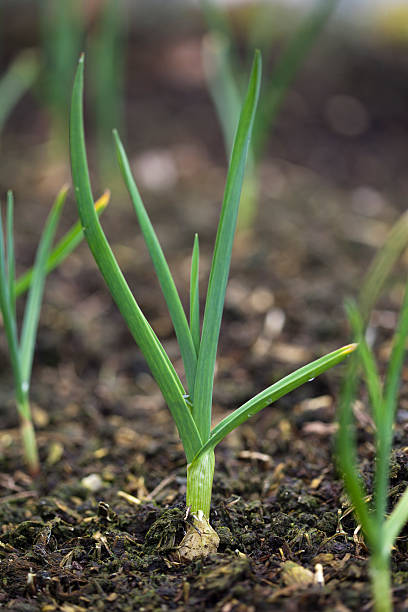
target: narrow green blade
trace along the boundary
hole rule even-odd
[[[79,245],[83,238],[82,224],[78,221],[60,240],[53,249],[48,258],[46,266],[47,275],[66,259],[71,252]],[[31,268],[18,279],[15,283],[14,290],[16,298],[25,293],[31,285],[33,274],[33,269]],[[110,191],[106,190],[102,196],[95,202],[95,209],[98,215],[102,214],[109,202],[110,196]]]
[[[209,90],[221,125],[227,157],[229,160],[233,146],[237,124],[239,119],[242,98],[234,75],[231,48],[231,40],[227,39],[225,35],[215,31],[208,36],[203,45],[203,53],[204,67]],[[238,230],[244,230],[250,228],[253,224],[256,212],[256,202],[258,190],[258,183],[254,153],[251,146],[248,152],[245,177],[238,221]]]
[[[6,334],[12,368],[15,382],[16,396],[19,404],[23,404],[22,383],[21,368],[18,344],[17,328],[15,315],[9,293],[9,285],[6,266],[5,249],[3,229],[2,214],[0,209],[0,306],[3,318],[3,322]]]
[[[396,222],[391,229],[384,244],[377,252],[364,279],[360,292],[358,301],[360,310],[365,324],[366,324],[375,303],[379,297],[394,265],[408,244],[408,212],[405,212]]]
[[[31,375],[33,356],[43,294],[46,275],[46,264],[60,217],[67,193],[67,187],[64,187],[58,195],[46,222],[37,251],[33,272],[32,282],[30,288],[25,309],[21,334],[20,349],[21,371],[23,382],[23,391],[28,393]]]
[[[386,521],[384,548],[387,551],[391,551],[396,539],[408,520],[408,486]]]
[[[126,153],[116,130],[113,131],[120,168],[136,214],[164,296],[174,327],[185,369],[190,398],[193,398],[197,359],[193,341],[186,316],[172,276],[157,236],[147,213],[134,180],[132,174]]]
[[[353,422],[353,412],[352,407],[355,399],[358,380],[358,353],[350,359],[341,391],[338,412],[339,428],[336,441],[337,455],[337,460],[342,476],[346,491],[354,508],[358,520],[361,524],[369,545],[373,546],[377,539],[379,526],[374,521],[369,511],[369,507],[365,500],[366,492],[360,477],[357,465],[355,433]]]
[[[376,473],[376,508],[379,519],[384,520],[387,509],[387,503],[389,479],[389,473],[390,455],[392,446],[393,432],[393,427],[401,378],[401,372],[406,351],[406,344],[408,333],[408,284],[407,284],[399,318],[397,329],[394,335],[391,356],[388,367],[384,389],[384,402],[383,413],[381,421],[381,430],[379,436],[379,443],[377,452]]]
[[[190,285],[190,329],[197,355],[199,354],[200,340],[200,325],[199,302],[199,243],[198,234],[195,234],[191,264]]]
[[[355,303],[349,300],[346,304],[346,309],[349,321],[352,328],[355,341],[359,344],[359,352],[362,360],[366,382],[369,393],[373,414],[374,421],[378,432],[381,432],[382,427],[383,407],[383,394],[381,380],[377,368],[374,356],[364,337],[364,324],[359,311]]]
[[[360,313],[355,303],[349,300],[346,304],[346,309],[351,326],[356,340],[359,344],[359,355],[363,364],[364,374],[364,378],[369,394],[375,426],[376,466],[375,471],[374,502],[376,519],[378,529],[382,529],[382,524],[385,516],[386,494],[388,483],[388,470],[389,458],[387,450],[387,446],[388,434],[385,426],[387,418],[384,412],[385,406],[381,381],[377,368],[374,356],[364,337],[364,323]],[[351,423],[348,428],[351,429]]]
[[[406,344],[408,333],[408,283],[407,283],[398,323],[397,329],[394,335],[391,356],[388,367],[384,391],[385,399],[386,413],[388,416],[388,424],[391,429],[394,420],[397,398],[401,381],[401,372],[406,351]]]
[[[227,156],[229,157],[233,146],[236,128],[241,108],[241,97],[238,86],[234,77],[230,53],[229,39],[218,32],[213,32],[205,39],[203,47],[203,64],[208,88],[220,121]]]
[[[79,214],[86,239],[108,287],[129,329],[140,348],[165,399],[174,419],[186,453],[187,461],[191,461],[201,445],[201,439],[183,395],[184,390],[175,370],[153,330],[141,311],[124,278],[112,252],[94,209],[86,155],[83,121],[83,86],[84,60],[83,55],[79,62],[73,89],[70,122],[70,145],[72,174]]]
[[[209,439],[199,451],[198,456],[213,448],[238,426],[280,398],[339,363],[357,348],[357,344],[351,344],[341,348],[322,357],[297,370],[269,387],[235,410],[221,421],[212,431]]]
[[[8,190],[7,197],[6,233],[7,253],[8,282],[9,288],[8,290],[11,307],[15,317],[15,300],[16,298],[14,289],[15,273],[15,264],[14,241],[13,230],[14,208],[14,201],[12,192]]]
[[[261,78],[261,55],[256,51],[246,98],[241,113],[227,177],[223,203],[218,228],[210,274],[197,367],[196,381],[194,393],[193,416],[203,441],[207,440],[210,434],[213,381],[218,341],[230,265],[232,247],[235,231],[245,166],[259,94]]]

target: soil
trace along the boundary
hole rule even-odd
[[[336,402],[343,369],[341,365],[274,404],[233,433],[217,449],[211,521],[221,540],[218,554],[192,564],[180,564],[173,556],[186,528],[185,459],[171,418],[141,356],[110,299],[85,244],[48,278],[33,371],[32,400],[42,464],[41,474],[35,480],[27,474],[22,458],[6,343],[0,338],[0,519],[0,608],[15,612],[105,610],[215,610],[224,612],[370,610],[372,606],[368,576],[368,553],[345,496],[333,459]],[[369,261],[406,204],[407,119],[406,53],[385,45],[372,48],[339,41],[311,58],[284,105],[262,168],[261,204],[253,233],[239,236],[235,248],[221,336],[214,397],[214,422],[295,367],[350,341],[342,304],[346,295],[356,295]],[[221,136],[197,66],[200,36],[161,37],[159,41],[133,40],[128,67],[133,85],[127,93],[128,147],[146,202],[179,287],[185,298],[194,231],[200,233],[203,301],[225,171]],[[21,270],[30,264],[48,204],[68,171],[66,163],[51,163],[40,143],[45,120],[29,97],[18,106],[4,134],[0,185],[16,189],[17,249]],[[180,373],[180,359],[164,304],[126,194],[117,185],[103,222],[134,293]],[[385,367],[407,266],[406,256],[390,278],[389,289],[373,314],[371,325],[381,369]],[[408,372],[405,368],[396,427],[390,498],[390,509],[408,483]],[[408,610],[408,530],[404,529],[393,551],[393,595],[396,610]],[[356,412],[362,477],[371,491],[373,462],[372,426],[364,390]],[[338,94],[358,100],[367,120],[358,134],[347,134],[329,113]],[[149,182],[144,169],[153,169],[156,155],[167,163],[168,173]],[[68,202],[64,224],[76,217],[72,199]],[[323,567],[324,584],[314,581],[317,563]]]

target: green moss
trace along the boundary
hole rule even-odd
[[[166,511],[156,520],[148,531],[145,538],[144,548],[146,553],[151,553],[154,551],[159,551],[162,553],[168,552],[175,548],[181,539],[185,525],[184,520],[184,513],[181,509],[173,508]]]

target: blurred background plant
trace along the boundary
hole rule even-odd
[[[15,400],[20,420],[20,427],[24,457],[31,475],[37,475],[40,469],[40,465],[30,403],[30,389],[37,332],[42,304],[45,283],[47,275],[64,261],[67,256],[79,245],[83,237],[82,227],[78,221],[52,249],[52,244],[69,188],[65,186],[59,191],[38,242],[34,265],[19,278],[15,278],[16,265],[14,227],[14,199],[11,190],[7,195],[6,219],[4,233],[3,228],[2,211],[0,206],[0,306],[13,376]],[[21,333],[19,331],[16,302],[18,298],[28,292],[22,320]],[[99,216],[108,204],[110,194],[106,191],[95,203],[95,210]]]
[[[25,93],[33,84],[38,74],[38,58],[35,52],[30,50],[22,50],[10,64],[1,78],[0,83],[0,135],[3,127],[14,107]]]
[[[133,76],[134,68],[149,62],[152,79],[157,75],[162,40],[186,36],[187,41],[203,36],[202,57],[188,44],[172,51],[162,58],[161,72],[167,72],[167,82],[199,85],[204,74],[214,102],[228,155],[242,90],[242,75],[248,71],[248,59],[257,45],[266,59],[266,84],[252,148],[252,168],[248,170],[240,223],[251,227],[257,206],[250,204],[260,197],[261,162],[271,147],[271,130],[275,129],[278,112],[296,99],[298,79],[310,63],[327,59],[345,34],[350,41],[365,27],[361,50],[372,35],[378,45],[384,39],[403,44],[406,39],[404,4],[396,2],[384,5],[377,3],[364,13],[367,2],[352,3],[348,0],[329,0],[265,2],[178,1],[164,5],[158,1],[133,3],[126,0],[102,0],[59,2],[51,0],[20,0],[17,4],[7,0],[1,0],[3,50],[0,104],[0,130],[11,113],[17,118],[22,108],[26,110],[26,122],[38,129],[35,118],[48,125],[48,161],[52,164],[65,159],[67,148],[67,106],[76,60],[80,51],[85,50],[92,77],[88,88],[93,110],[90,124],[94,135],[94,164],[101,181],[110,182],[115,174],[110,144],[112,128],[125,125],[125,97],[134,99],[134,88],[142,89]],[[351,136],[366,128],[364,110],[355,99],[340,99],[326,110],[335,130],[352,130]],[[129,43],[134,47],[157,36],[157,51],[147,59],[142,51],[140,59],[126,57]],[[162,156],[154,162],[160,165],[158,176],[164,174],[164,182],[171,182],[172,168],[178,162]],[[336,57],[333,69],[336,74],[344,59]],[[27,104],[30,97],[38,111],[31,119],[33,104]],[[357,121],[357,126],[341,126],[344,121]],[[280,136],[275,130],[276,148],[280,143]],[[307,78],[307,70],[300,83]]]
[[[42,68],[40,87],[40,95],[49,112],[50,120],[50,141],[52,154],[57,154],[60,158],[66,149],[67,141],[66,109],[69,102],[69,84],[73,78],[75,62],[74,58],[79,55],[84,38],[85,30],[85,17],[82,4],[79,0],[73,0],[69,2],[54,2],[50,0],[40,0]]]
[[[92,94],[92,107],[95,113],[96,142],[97,158],[100,178],[109,183],[115,174],[116,160],[112,150],[112,129],[122,129],[124,121],[123,91],[124,85],[124,70],[126,55],[126,24],[123,11],[117,0],[105,0],[98,19],[91,34],[90,43],[89,64],[93,73]],[[66,106],[64,112],[66,118]]]
[[[256,215],[257,203],[259,196],[259,163],[270,136],[278,113],[290,86],[337,5],[339,0],[318,0],[312,8],[300,17],[300,22],[289,35],[271,72],[264,80],[264,89],[255,127],[248,169],[244,186],[240,212],[239,227],[243,230],[251,229]],[[242,76],[247,69],[247,57],[242,64],[237,42],[226,14],[213,0],[202,0],[203,11],[210,31],[204,42],[204,64],[209,90],[215,106],[223,134],[227,157],[230,156],[236,123],[242,101]],[[258,46],[262,49],[264,57],[270,55],[271,47],[283,33],[279,25],[282,18],[275,6],[267,2],[261,2],[253,8],[248,17],[246,48],[252,49]]]
[[[86,4],[78,0],[67,2],[55,2],[51,0],[39,0],[35,4],[38,12],[37,23],[39,34],[36,49],[18,51],[15,58],[11,59],[0,81],[0,132],[15,107],[30,87],[46,112],[49,126],[48,139],[48,162],[52,164],[66,158],[68,143],[67,109],[69,104],[70,91],[78,56],[84,48],[88,53],[93,76],[90,94],[93,100],[93,120],[96,139],[98,174],[106,180],[111,174],[113,159],[110,146],[112,129],[121,125],[123,120],[122,95],[122,84],[126,33],[123,15],[123,3],[107,0]],[[11,11],[6,2],[2,8]],[[24,3],[29,9],[30,3]]]

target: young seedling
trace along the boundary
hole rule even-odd
[[[240,230],[251,229],[256,216],[259,194],[259,163],[281,107],[294,80],[338,4],[338,0],[316,0],[312,9],[308,11],[285,46],[275,65],[272,73],[266,85],[253,131],[252,143],[249,154],[248,169],[244,184],[240,213],[238,222]],[[240,71],[239,52],[234,43],[234,36],[224,12],[213,0],[200,0],[210,31],[203,47],[204,66],[209,90],[214,104],[223,134],[226,152],[230,155],[234,141],[235,127],[238,119],[243,98],[241,86],[242,66]],[[273,9],[265,3],[261,3],[255,16],[255,21],[263,25],[270,20],[268,13]]]
[[[377,252],[365,276],[359,292],[358,301],[359,308],[364,324],[367,324],[374,305],[380,296],[395,264],[408,244],[408,212],[406,211],[396,221],[389,232],[384,244]]]
[[[388,496],[390,473],[390,458],[393,436],[393,428],[408,333],[408,283],[407,285],[396,331],[393,338],[392,349],[384,384],[378,372],[373,351],[368,345],[364,336],[364,319],[354,302],[347,305],[349,318],[359,349],[350,361],[340,398],[339,411],[339,429],[337,443],[338,462],[346,490],[353,506],[358,521],[362,527],[371,556],[370,561],[370,570],[375,612],[388,612],[392,611],[391,576],[390,565],[391,551],[395,541],[408,519],[408,487],[388,517]],[[357,464],[357,455],[352,406],[356,395],[360,361],[363,369],[363,376],[368,392],[375,429],[374,433],[376,457],[374,486],[372,502],[369,502],[365,488],[359,476]]]
[[[14,378],[15,397],[21,425],[21,432],[26,463],[32,476],[39,472],[39,463],[37,446],[30,408],[29,393],[35,344],[46,275],[61,263],[76,247],[83,238],[82,228],[78,222],[71,228],[51,251],[51,247],[68,189],[63,187],[57,197],[48,218],[40,240],[33,268],[27,271],[19,280],[15,281],[15,259],[13,229],[13,212],[14,206],[12,192],[7,193],[6,228],[4,237],[0,210],[0,304]],[[16,310],[16,299],[28,290],[28,295],[23,320],[21,334],[19,339]],[[95,204],[96,214],[101,214],[106,207],[109,199],[108,191]]]
[[[136,342],[142,351],[175,421],[187,459],[187,484],[186,501],[195,523],[184,539],[179,550],[180,558],[188,560],[205,555],[217,549],[219,538],[209,523],[209,517],[215,458],[214,451],[216,445],[238,426],[281,397],[340,362],[355,349],[355,345],[349,345],[331,353],[303,367],[272,385],[242,405],[211,429],[213,383],[218,341],[245,165],[259,92],[261,76],[261,55],[256,51],[247,93],[240,116],[228,171],[209,280],[202,329],[200,334],[198,289],[199,249],[197,236],[194,241],[191,271],[190,302],[190,322],[186,317],[173,279],[156,235],[133,179],[127,157],[118,135],[114,135],[120,167],[171,316],[185,369],[187,385],[186,391],[162,345],[140,309],[123,276],[95,213],[87,164],[83,120],[83,94],[84,58],[80,59],[73,90],[70,123],[70,140],[72,173],[79,214],[89,246],[114,299]]]
[[[13,195],[9,191],[7,197],[6,226],[4,237],[2,220],[0,215],[0,304],[14,378],[15,398],[20,419],[21,429],[25,458],[30,471],[34,476],[39,470],[39,463],[37,446],[32,419],[29,398],[29,392],[35,343],[46,274],[46,264],[67,192],[65,186],[58,195],[52,208],[43,231],[37,251],[31,283],[25,308],[20,337],[18,336],[16,310],[16,298],[14,285],[15,279],[15,260],[13,230]]]

